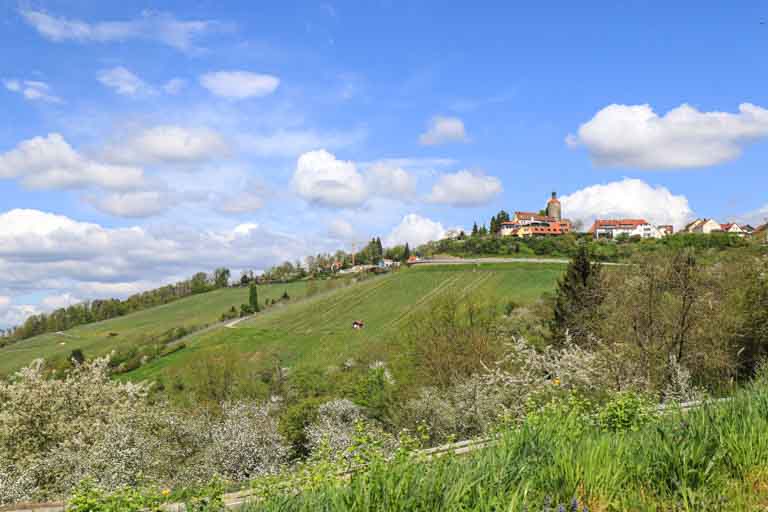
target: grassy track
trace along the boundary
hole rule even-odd
[[[67,356],[75,347],[83,350],[87,358],[106,354],[114,350],[124,348],[148,338],[158,335],[172,328],[183,326],[187,327],[200,326],[217,322],[223,312],[234,306],[238,308],[242,303],[247,301],[248,292],[246,288],[233,288],[214,291],[186,298],[164,305],[101,322],[80,326],[66,331],[65,335],[47,334],[28,339],[4,348],[0,348],[0,375],[8,374],[36,358],[50,359]],[[292,298],[302,297],[306,290],[306,283],[292,283],[286,284],[264,285],[259,288],[260,299],[278,299],[286,290]],[[117,336],[109,335],[117,332]]]
[[[401,331],[415,315],[427,308],[431,302],[446,293],[477,294],[504,301],[510,299],[520,303],[529,303],[540,297],[543,292],[550,291],[564,268],[563,264],[532,264],[515,263],[472,266],[435,266],[407,269],[312,297],[264,312],[230,329],[219,329],[194,335],[186,341],[187,348],[152,362],[128,375],[133,379],[152,379],[173,374],[184,375],[186,369],[200,360],[219,357],[223,354],[235,354],[237,359],[250,361],[256,367],[270,367],[278,357],[281,365],[293,368],[321,368],[337,367],[349,358],[364,360],[390,360],[397,357],[397,347],[393,342]],[[354,320],[365,321],[365,329],[357,331],[350,328]]]

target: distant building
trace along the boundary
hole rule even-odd
[[[674,234],[674,226],[672,225],[661,225],[657,226],[657,229],[665,234],[665,236]]]
[[[751,236],[754,231],[753,227],[747,224],[725,223],[727,224],[721,224],[721,231],[727,233],[736,234],[737,236],[744,237]]]
[[[644,219],[597,219],[590,228],[588,232],[598,239],[614,239],[619,236],[646,238],[662,238],[668,234],[667,230],[668,226],[655,227]]]
[[[768,243],[768,222],[758,227],[753,231],[753,238],[764,243]]]
[[[571,232],[573,228],[569,219],[562,219],[562,208],[560,202],[557,198],[554,191],[546,206],[545,215],[538,213],[517,211],[510,221],[502,222],[500,232],[501,236],[516,236],[520,237],[541,236],[558,236]]]
[[[561,220],[561,216],[562,210],[560,201],[557,198],[557,193],[553,191],[551,197],[548,201],[546,209],[547,215],[559,221]]]
[[[683,232],[690,233],[698,233],[707,234],[715,232],[722,232],[722,225],[714,220],[712,219],[702,218],[700,219],[696,219],[684,227]]]

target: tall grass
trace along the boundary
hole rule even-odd
[[[768,506],[768,385],[760,383],[740,392],[729,401],[713,404],[688,412],[679,411],[666,414],[636,431],[606,432],[579,413],[553,414],[544,421],[532,422],[503,435],[497,445],[462,457],[448,456],[429,461],[406,459],[391,462],[379,461],[347,482],[329,483],[318,489],[294,495],[273,497],[252,506],[249,510],[282,511],[436,511],[500,511],[543,510],[547,501],[564,504],[563,510],[581,510],[584,504],[592,511],[631,510],[738,511],[764,509]]]

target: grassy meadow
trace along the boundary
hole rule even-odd
[[[152,362],[127,375],[132,379],[140,380],[174,376],[183,379],[190,378],[186,369],[200,361],[228,354],[240,360],[250,360],[254,369],[274,367],[276,359],[280,365],[294,370],[338,367],[350,358],[367,361],[383,360],[393,363],[393,367],[407,370],[408,366],[394,341],[413,316],[425,310],[431,301],[447,293],[472,294],[502,301],[513,300],[519,304],[532,303],[545,292],[552,291],[565,266],[559,264],[510,263],[463,266],[441,266],[417,267],[370,279],[360,283],[321,293],[297,302],[276,306],[232,328],[221,328],[196,335],[187,341],[187,348]],[[366,324],[363,330],[352,330],[351,325],[354,320],[361,320]]]
[[[188,297],[171,303],[100,322],[78,326],[62,334],[49,333],[25,340],[0,349],[0,376],[8,374],[37,358],[52,360],[68,357],[72,350],[79,347],[88,358],[100,356],[140,343],[176,327],[200,327],[218,322],[222,313],[233,306],[239,309],[240,305],[248,300],[248,288],[226,288]],[[292,298],[301,298],[306,292],[306,282],[265,285],[259,288],[260,300],[278,299],[286,290]]]

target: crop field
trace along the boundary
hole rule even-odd
[[[188,339],[186,348],[150,363],[128,375],[133,379],[152,379],[171,374],[187,374],[184,369],[198,361],[234,353],[238,359],[251,361],[255,367],[270,367],[278,360],[281,366],[324,368],[342,365],[349,358],[368,360],[392,360],[398,357],[396,344],[392,342],[414,316],[427,309],[433,300],[447,293],[470,294],[491,299],[501,304],[508,300],[523,304],[533,302],[545,292],[553,290],[557,279],[565,267],[561,264],[510,263],[457,266],[435,266],[407,269],[292,303],[272,308],[232,328],[223,328],[201,333]],[[355,331],[351,326],[354,320],[364,321],[365,329]]]
[[[5,375],[27,364],[35,358],[53,359],[67,357],[73,349],[80,348],[88,358],[103,355],[144,341],[176,327],[197,328],[218,322],[221,314],[233,306],[237,308],[248,299],[248,288],[227,288],[188,297],[171,303],[100,322],[76,327],[60,334],[49,333],[22,341],[0,349],[0,375]],[[284,284],[264,285],[259,287],[260,300],[277,299],[287,290],[292,299],[302,297],[306,290],[306,282]]]

